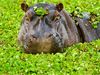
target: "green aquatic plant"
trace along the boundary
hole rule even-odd
[[[22,11],[20,7],[20,3],[19,0],[0,0],[0,75],[100,75],[100,39],[97,40],[89,43],[80,43],[72,46],[68,48],[65,48],[65,52],[64,53],[50,54],[49,53],[47,54],[25,54],[20,47],[16,44],[17,40],[18,31],[20,27],[20,22],[24,13]],[[64,4],[66,11],[68,11],[70,13],[74,11],[75,11],[75,6],[76,6],[80,7],[80,11],[77,13],[88,12],[93,12],[98,15],[95,17],[98,18],[92,21],[95,22],[95,20],[100,22],[100,4],[99,0],[62,0]],[[45,11],[41,11],[41,14],[39,8],[35,7],[35,12],[39,12],[37,14],[41,16],[42,13],[42,15],[47,14],[43,12]],[[28,4],[32,4],[38,1],[43,1],[44,0],[40,0],[27,0]],[[56,3],[59,1],[57,0],[52,0],[52,3]],[[49,2],[50,2],[50,0],[45,0],[44,1]],[[46,11],[48,10],[43,9]]]
[[[48,14],[48,10],[41,7],[39,8],[35,7],[33,8],[35,12],[38,16],[43,16]]]

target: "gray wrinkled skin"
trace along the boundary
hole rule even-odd
[[[46,53],[50,53],[63,52],[63,48],[79,42],[91,41],[98,38],[96,33],[95,31],[97,30],[95,30],[90,27],[90,23],[88,27],[90,30],[87,29],[84,23],[86,23],[86,22],[79,18],[76,18],[76,20],[79,24],[77,25],[79,26],[75,25],[74,19],[73,21],[72,19],[67,12],[62,9],[61,11],[57,11],[56,7],[56,6],[48,4],[37,4],[29,8],[26,12],[24,17],[23,18],[21,27],[19,32],[18,39],[19,42],[27,53],[39,53],[43,52]],[[49,14],[42,17],[37,15],[36,14],[33,8],[36,7],[41,7],[41,6],[45,9],[47,9],[48,7],[49,13]],[[57,17],[55,14],[57,12]],[[97,31],[97,32],[100,30],[99,28]],[[94,34],[91,33],[94,32]]]

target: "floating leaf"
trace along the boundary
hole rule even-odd
[[[48,11],[41,7],[40,8],[34,7],[34,9],[35,13],[39,16],[43,16],[49,13],[48,12]]]

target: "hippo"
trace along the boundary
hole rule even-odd
[[[89,42],[96,39],[100,38],[100,28],[94,29],[91,25],[87,19],[83,19],[78,17],[75,17],[74,21],[73,19],[69,13],[63,9],[63,4],[61,3],[57,4],[57,5],[45,3],[40,3],[34,4],[34,5],[29,7],[24,1],[21,5],[21,8],[25,13],[24,17],[22,18],[21,25],[18,36],[18,41],[19,43],[22,47],[26,53],[42,53],[40,52],[47,53],[51,53],[64,52],[64,48],[80,42]],[[46,12],[39,12],[38,14],[37,10],[40,8],[41,8]],[[100,27],[100,24],[98,24],[98,27]]]

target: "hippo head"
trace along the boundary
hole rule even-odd
[[[26,52],[31,53],[42,53],[40,52],[49,53],[61,52],[64,50],[62,49],[64,46],[64,41],[63,36],[65,28],[64,27],[64,20],[61,14],[59,13],[61,13],[63,9],[63,5],[64,4],[60,3],[56,5],[43,3],[39,3],[34,5],[30,7],[27,7],[29,6],[25,3],[22,3],[21,6],[22,10],[26,13],[25,14],[22,20],[21,27],[18,38],[19,42],[21,43],[24,48]]]

